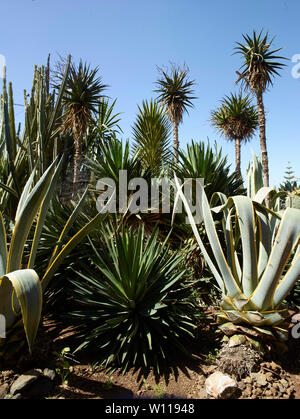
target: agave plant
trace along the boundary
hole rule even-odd
[[[213,255],[213,259],[208,253],[199,234],[187,201],[181,189],[177,178],[175,178],[179,195],[183,201],[192,227],[199,246],[223,294],[219,315],[219,320],[223,323],[221,328],[225,334],[232,335],[239,333],[258,338],[267,337],[272,340],[280,339],[287,340],[287,327],[285,320],[288,314],[282,303],[293,287],[300,275],[300,210],[288,207],[281,216],[261,204],[265,196],[271,190],[265,190],[263,196],[256,196],[253,200],[245,196],[238,196],[227,198],[220,194],[224,205],[211,209],[203,187],[201,205],[205,229]],[[213,212],[223,212],[223,224],[227,250],[225,255],[219,239],[213,219]],[[269,214],[278,219],[279,223],[270,222]]]
[[[36,335],[40,319],[42,304],[42,289],[40,281],[36,273],[33,269],[34,261],[37,247],[41,233],[44,218],[47,211],[53,190],[59,171],[59,167],[55,170],[54,162],[40,179],[33,189],[32,188],[35,172],[33,172],[26,185],[20,198],[15,219],[15,222],[8,250],[8,234],[6,230],[2,214],[0,213],[0,292],[0,313],[5,317],[6,323],[6,327],[8,331],[13,327],[19,318],[21,312],[23,320],[25,332],[30,352]],[[35,228],[34,239],[32,243],[29,260],[27,260],[25,267],[23,257],[26,241],[33,223],[39,212],[39,218]]]
[[[6,230],[3,216],[0,212],[0,314],[5,317],[7,334],[6,339],[0,340],[0,353],[3,357],[12,352],[11,341],[18,346],[23,343],[18,336],[22,320],[30,352],[31,352],[41,317],[42,301],[42,294],[57,271],[64,259],[74,248],[94,227],[104,216],[100,213],[87,223],[73,236],[66,241],[66,236],[73,224],[81,208],[86,194],[81,199],[66,222],[52,253],[44,273],[40,280],[35,269],[35,262],[46,217],[55,189],[57,181],[63,162],[62,157],[58,164],[55,160],[34,186],[35,170],[31,174],[20,197],[12,233]],[[26,250],[30,234],[33,238],[30,242],[30,250]]]
[[[180,180],[187,179],[203,179],[206,186],[206,192],[209,200],[216,191],[221,192],[227,195],[234,195],[242,192],[242,180],[236,178],[235,172],[230,172],[230,166],[227,161],[227,157],[223,155],[222,148],[218,148],[216,142],[212,148],[212,146],[203,142],[195,142],[192,140],[191,144],[188,144],[186,151],[182,150],[179,150],[179,163],[173,166],[174,171]]]
[[[79,336],[81,343],[77,350],[89,349],[95,353],[96,361],[110,368],[121,368],[124,372],[133,367],[140,367],[145,370],[153,367],[157,373],[164,367],[170,366],[173,358],[180,351],[189,357],[186,345],[193,336],[196,319],[196,306],[190,289],[185,285],[184,276],[186,271],[184,265],[184,253],[179,251],[172,253],[166,243],[158,241],[157,230],[147,239],[142,228],[137,231],[125,227],[117,231],[109,227],[104,234],[105,244],[98,248],[91,240],[93,251],[90,255],[91,266],[84,265],[76,273],[77,279],[71,281],[75,300],[79,303],[79,310],[71,312],[72,322],[77,320],[81,327]]]

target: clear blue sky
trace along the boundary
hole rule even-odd
[[[270,164],[270,179],[272,184],[278,184],[282,179],[289,160],[296,173],[300,178],[300,131],[299,127],[300,105],[300,79],[292,78],[291,71],[294,64],[290,60],[294,54],[300,54],[300,31],[299,27],[300,5],[299,0],[114,0],[1,0],[0,51],[6,58],[8,78],[13,84],[16,103],[23,103],[23,88],[30,89],[34,64],[45,64],[49,52],[54,63],[59,54],[65,56],[70,52],[76,61],[82,58],[94,66],[98,65],[104,82],[110,86],[106,93],[112,98],[117,98],[117,110],[122,112],[122,126],[125,138],[131,138],[131,127],[135,119],[137,107],[144,100],[155,96],[153,89],[157,74],[156,65],[166,65],[170,62],[181,64],[185,62],[190,68],[190,77],[197,81],[195,107],[185,117],[179,133],[182,146],[192,139],[218,141],[234,166],[234,146],[217,135],[208,122],[210,111],[216,107],[223,96],[235,90],[236,70],[242,65],[239,56],[232,55],[235,41],[242,40],[242,34],[263,28],[276,36],[275,47],[284,47],[282,54],[289,59],[281,77],[276,79],[273,88],[264,96],[267,115],[267,135]],[[251,148],[258,154],[260,150],[258,136],[250,144],[242,148],[242,168],[244,173],[251,155]],[[22,108],[16,107],[17,117],[22,118]]]

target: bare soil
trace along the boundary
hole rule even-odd
[[[62,384],[61,377],[57,376],[55,387],[49,398],[78,399],[131,399],[141,398],[168,399],[203,399],[208,397],[205,391],[205,380],[215,369],[215,353],[216,345],[215,334],[206,329],[193,349],[194,361],[183,360],[179,362],[177,368],[171,372],[167,372],[159,378],[152,373],[145,377],[141,375],[139,371],[132,370],[123,375],[117,371],[113,373],[108,372],[103,368],[95,368],[86,360],[75,357],[71,362],[70,372],[67,378],[67,383]],[[57,362],[53,352],[59,352],[65,347],[70,346],[71,338],[74,333],[73,329],[51,320],[44,319],[39,332],[35,351],[30,359],[23,357],[19,364],[7,371],[0,371],[0,386],[13,380],[19,375],[32,368],[51,368],[55,370],[57,366]],[[290,398],[300,399],[300,379],[299,344],[297,349],[293,347],[290,353],[283,358],[276,361],[289,377],[294,389]],[[245,398],[241,392],[239,398]],[[269,397],[273,398],[288,398],[286,397]]]

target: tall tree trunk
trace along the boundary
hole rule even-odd
[[[236,167],[236,172],[238,177],[241,177],[241,140],[237,138],[235,141],[235,149]]]
[[[80,171],[82,159],[82,143],[81,139],[77,138],[75,141],[74,165],[73,186],[73,200],[75,200],[76,201],[80,177]]]
[[[175,163],[178,163],[178,151],[179,147],[178,130],[178,122],[179,121],[175,120],[173,122],[173,129],[174,147],[174,153],[175,157],[174,159]]]
[[[262,156],[262,162],[264,182],[264,186],[269,186],[269,172],[268,157],[266,139],[266,123],[264,105],[263,100],[263,96],[261,91],[260,91],[256,93],[257,101],[257,107],[259,120],[260,140],[260,145]]]

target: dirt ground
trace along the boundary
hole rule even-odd
[[[91,364],[84,360],[76,357],[69,360],[70,368],[66,378],[66,382],[62,384],[61,376],[57,376],[55,388],[47,398],[78,399],[130,399],[144,398],[163,399],[203,399],[208,397],[205,391],[205,380],[215,369],[215,336],[210,337],[208,333],[203,333],[203,338],[199,340],[193,351],[194,355],[194,361],[179,362],[178,367],[175,371],[170,372],[159,378],[150,373],[147,377],[140,376],[139,371],[131,371],[123,375],[118,372],[111,373],[102,368],[93,368]],[[53,351],[59,352],[65,347],[69,346],[72,329],[50,320],[45,319],[38,334],[36,348],[31,359],[23,361],[13,370],[7,372],[6,376],[11,374],[12,379],[32,368],[50,368],[54,370],[58,367]],[[300,369],[299,362],[295,361],[300,356],[297,348],[292,354],[276,361],[290,377],[294,390],[291,398],[300,399]],[[0,370],[0,387],[1,385],[1,374]]]

